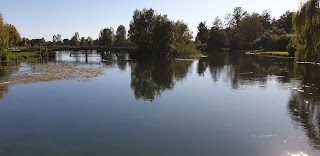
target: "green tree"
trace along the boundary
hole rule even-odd
[[[4,41],[0,36],[0,53],[4,52],[5,50],[5,45]]]
[[[203,44],[207,42],[209,35],[209,30],[207,26],[206,27],[206,22],[204,21],[205,22],[200,22],[197,28],[198,30],[198,32],[196,38],[196,42]]]
[[[170,55],[170,51],[172,50],[172,46],[174,41],[173,36],[173,26],[172,22],[168,19],[166,15],[162,16],[163,15],[156,15],[154,9],[144,9],[141,11],[137,10],[134,12],[133,19],[130,23],[130,27],[129,34],[131,42],[137,47],[137,55],[141,56],[162,57],[166,57]]]
[[[282,15],[281,15],[279,19],[275,21],[275,26],[279,28],[279,29],[283,29],[287,32],[285,33],[292,33],[293,31],[292,20],[293,16],[293,12],[289,11],[287,11]]]
[[[72,37],[70,41],[72,46],[79,46],[80,44],[80,37],[78,32],[75,32],[74,36]]]
[[[220,18],[217,16],[214,21],[213,24],[213,28],[215,29],[219,29],[220,31],[223,27],[223,24]]]
[[[264,49],[264,50],[273,51],[285,51],[287,50],[287,46],[289,43],[290,39],[286,36],[286,32],[283,29],[279,29],[275,27],[273,28],[274,29],[266,30],[260,38],[255,41],[257,45]]]
[[[59,34],[55,35],[54,34],[52,41],[54,45],[61,45],[63,41],[62,40],[62,36]]]
[[[2,51],[0,52],[4,52],[5,49],[8,45],[9,38],[9,34],[7,30],[6,29],[5,22],[1,13],[0,14],[0,30],[1,46],[3,47],[0,47]]]
[[[188,27],[189,26],[185,23],[181,21],[178,21],[174,23],[174,32],[173,30],[174,36],[174,44],[172,57],[184,57],[193,56],[197,54],[198,52],[192,40],[193,36],[192,37],[192,33]]]
[[[187,25],[182,22],[174,22],[168,19],[167,15],[161,15],[155,14],[155,11],[151,9],[145,9],[141,11],[137,10],[134,12],[133,19],[130,23],[129,40],[137,47],[136,55],[142,57],[148,56],[153,57],[173,57],[185,55],[190,54],[189,52],[195,50],[194,46],[191,41],[192,37]]]
[[[20,46],[30,46],[30,39],[23,37],[20,42],[19,45]]]
[[[229,21],[228,20],[229,27],[234,28],[238,26],[242,19],[246,17],[247,15],[248,17],[248,12],[244,11],[242,7],[235,7],[233,11],[233,14],[230,14]]]
[[[68,39],[63,39],[63,45],[70,45],[70,42],[72,42]]]
[[[262,24],[265,30],[266,29],[270,29],[272,28],[271,19],[271,12],[267,10],[264,10],[262,14],[261,16],[260,14]]]
[[[152,33],[150,36],[152,42],[151,43],[151,47],[150,47],[152,50],[151,56],[160,57],[167,57],[173,54],[172,53],[174,40],[174,36],[173,30],[174,32],[173,23],[167,18],[166,14],[165,16],[159,16],[161,15],[157,16],[153,22],[153,28]]]
[[[86,41],[85,37],[82,37],[80,40],[80,45],[83,46],[87,46],[87,39]]]
[[[9,39],[8,37],[8,45],[10,46],[17,45],[21,39],[20,35],[15,26],[10,24],[6,24],[5,26],[5,30],[7,31]]]
[[[222,23],[219,17],[216,17],[215,22],[214,20],[213,25],[210,31],[209,35],[208,44],[207,42],[208,49],[212,50],[216,49],[225,48],[228,46],[228,41],[226,32],[222,28]]]
[[[99,38],[100,44],[101,45],[110,47],[113,46],[114,40],[114,33],[113,28],[104,28],[106,29],[102,29],[100,32]]]
[[[155,11],[152,9],[143,9],[142,11],[138,10],[135,10],[133,15],[133,19],[130,23],[130,28],[128,34],[129,32],[130,41],[136,46],[138,51],[143,52],[151,50],[150,48],[151,42],[150,38],[152,33],[153,25],[156,15],[155,16]]]
[[[296,60],[299,61],[305,61],[320,62],[320,17],[319,0],[310,0],[303,4],[302,6],[298,12],[294,15],[293,16],[293,23],[295,32],[294,33],[294,40],[296,47],[297,52],[296,53]]]
[[[254,43],[256,43],[254,41],[260,37],[263,34],[264,30],[262,22],[260,17],[254,14],[255,15],[247,16],[239,23],[238,27],[236,27],[235,32],[235,33],[231,42],[231,44],[236,44],[231,46],[234,48],[241,49],[255,49],[257,48]]]
[[[89,46],[93,46],[94,45],[94,41],[91,37],[87,37],[86,41],[88,45]]]
[[[122,47],[126,46],[126,38],[127,32],[125,26],[121,25],[117,28],[115,39],[115,46],[118,47]]]

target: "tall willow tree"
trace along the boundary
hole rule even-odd
[[[300,9],[293,17],[293,23],[295,32],[294,35],[294,40],[296,47],[297,51],[296,52],[296,60],[299,61],[305,61],[320,62],[320,15],[319,0],[310,0],[304,4],[303,5]]]

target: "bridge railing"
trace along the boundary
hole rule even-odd
[[[97,50],[114,51],[130,51],[133,49],[129,47],[116,47],[100,46],[49,46],[47,47],[53,50],[59,51],[60,50]]]

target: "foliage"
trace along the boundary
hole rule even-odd
[[[275,22],[275,26],[280,29],[284,29],[286,33],[292,33],[293,29],[292,22],[293,12],[289,11],[287,11],[282,15],[281,15],[279,19],[276,21]]]
[[[192,41],[192,36],[190,31],[185,23],[178,21],[179,22],[174,22],[168,19],[166,15],[157,15],[153,9],[144,9],[141,11],[137,10],[134,12],[133,19],[130,23],[129,40],[137,47],[136,55],[140,57],[177,57],[184,56],[188,55],[197,51]]]
[[[137,46],[137,50],[140,51],[147,51],[152,49],[150,49],[151,41],[151,37],[153,26],[153,22],[156,16],[155,11],[152,9],[143,9],[142,11],[138,10],[135,10],[133,15],[133,19],[130,23],[130,28],[128,33],[129,33],[130,40],[133,44]]]
[[[114,40],[114,33],[113,28],[104,28],[106,29],[102,29],[100,32],[99,39],[100,45],[106,46],[110,47],[113,46]]]
[[[20,47],[18,48],[22,51],[20,52],[36,52],[40,51],[40,46],[22,46],[24,47]]]
[[[21,39],[20,36],[19,32],[17,30],[14,25],[8,24],[7,25],[6,23],[5,28],[9,36],[7,37],[9,37],[8,40],[8,44],[10,47],[18,44]]]
[[[174,23],[174,45],[172,57],[187,57],[194,56],[198,54],[198,50],[197,50],[195,45],[192,41],[192,33],[189,29],[187,24],[181,21],[178,21]]]
[[[2,56],[5,54],[3,54],[6,50],[6,49],[18,44],[20,40],[20,35],[18,31],[17,30],[14,25],[9,24],[5,23],[5,22],[1,13],[0,14],[0,53],[3,53],[0,55],[2,55],[1,58],[3,58]]]
[[[222,28],[222,23],[220,19],[220,18],[217,17],[214,22],[209,34],[209,37],[207,45],[209,50],[213,50],[222,48],[226,48],[228,45],[228,40],[226,32]]]
[[[205,22],[200,22],[197,28],[198,30],[198,31],[195,41],[201,44],[203,44],[207,42],[208,40],[209,34],[209,30],[207,26],[206,27],[206,22],[204,21]]]
[[[116,31],[115,40],[115,46],[118,47],[125,47],[126,45],[126,39],[127,31],[125,27],[126,26],[121,25],[119,26],[118,27]]]
[[[61,45],[62,43],[62,36],[59,34],[55,35],[54,34],[52,41],[54,45],[57,44],[57,45]]]
[[[70,45],[71,41],[68,39],[63,39],[63,45]]]
[[[289,57],[294,57],[295,56],[296,48],[292,39],[291,39],[288,45],[287,46],[287,50],[289,54]]]
[[[254,42],[257,39],[262,35],[264,31],[263,24],[260,17],[254,14],[250,16],[246,16],[238,25],[234,31],[234,34],[230,44],[231,44],[231,48],[238,49],[255,49],[257,48]]]
[[[228,14],[226,17],[226,19],[230,20],[228,22],[229,27],[233,28],[237,27],[244,17],[245,18],[247,15],[248,17],[248,12],[244,11],[242,7],[235,7],[233,11],[233,14]]]
[[[91,37],[87,37],[86,41],[88,46],[93,46],[94,45],[94,41]]]
[[[274,29],[266,30],[264,33],[260,38],[255,41],[257,45],[264,49],[264,50],[271,51],[285,51],[287,50],[287,46],[290,40],[286,35],[286,33],[283,29],[273,28]]]
[[[18,45],[21,46],[30,46],[31,42],[30,43],[30,39],[23,37],[19,43]]]
[[[319,1],[317,0],[308,0],[293,17],[293,23],[295,32],[294,33],[294,40],[296,48],[296,60],[299,61],[305,61],[320,62],[320,16]]]
[[[40,38],[42,39],[33,39],[30,41],[30,45],[33,46],[39,46],[41,44],[46,42],[44,38]]]
[[[78,32],[75,32],[74,36],[71,38],[70,42],[72,46],[79,46],[80,44],[80,36]]]
[[[174,27],[172,23],[167,17],[165,14],[164,16],[158,15],[160,16],[156,16],[152,24],[153,24],[152,34],[150,36],[151,42],[151,46],[150,46],[152,50],[151,56],[158,57],[167,57],[171,55],[172,49],[173,48],[172,46],[174,43]]]
[[[264,29],[265,29],[267,30],[272,28],[271,19],[271,12],[267,10],[264,10],[262,14],[263,15],[258,15],[261,19],[262,24]]]
[[[37,52],[24,52],[16,53],[8,52],[6,55],[6,59],[7,61],[14,60],[24,59],[33,58],[37,58],[39,57],[39,53]]]
[[[4,19],[3,18],[1,13],[0,15],[0,32],[1,44],[2,48],[1,46],[2,51],[0,51],[0,52],[4,52],[4,50],[7,46],[9,38],[9,35],[7,31],[6,30]]]
[[[228,41],[227,36],[224,30],[216,29],[212,29],[211,28],[210,33],[207,45],[208,47],[208,49],[212,50],[216,49],[227,48],[228,44]]]
[[[80,45],[83,46],[87,46],[87,41],[83,36],[80,40]]]

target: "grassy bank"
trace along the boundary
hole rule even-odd
[[[256,50],[253,50],[249,51],[239,51],[237,52],[248,54],[257,55],[268,56],[283,57],[289,57],[289,53],[286,51],[270,51]]]
[[[288,57],[289,55],[289,53],[285,51],[268,51],[266,52],[258,52],[258,54],[263,55],[280,56],[283,57]]]
[[[20,50],[22,51],[20,52],[33,52],[40,51],[40,47],[38,46],[24,46],[22,47],[15,47]]]
[[[19,60],[34,58],[38,58],[39,56],[39,52],[24,52],[16,53],[8,52],[6,55],[6,61]]]

